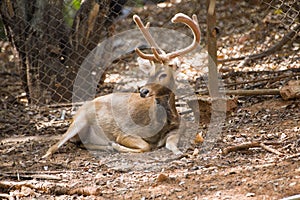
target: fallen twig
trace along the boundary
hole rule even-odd
[[[221,79],[225,79],[235,77],[239,77],[244,75],[248,76],[255,75],[256,77],[259,76],[261,77],[265,75],[270,76],[272,75],[274,78],[279,77],[281,73],[283,75],[287,73],[293,76],[299,76],[300,70],[299,68],[289,68],[291,69],[287,69],[278,71],[265,71],[267,70],[259,71],[246,71],[248,72],[241,71],[237,71],[231,72],[224,74],[221,75]]]
[[[32,189],[46,191],[48,186],[44,184],[38,183],[40,182],[33,180],[29,180],[31,181],[17,181],[19,182],[11,181],[0,181],[0,189],[19,189],[23,186],[25,186]]]
[[[0,173],[0,176],[8,177],[12,178],[21,179],[19,178],[26,179],[36,179],[53,180],[61,180],[61,177],[55,175],[45,174],[32,174],[28,175],[19,173]]]
[[[286,160],[296,158],[300,158],[300,153],[296,153],[296,154],[289,155],[285,157],[282,158],[282,160]]]
[[[275,149],[268,146],[263,143],[260,143],[260,147],[261,147],[267,151],[268,151],[277,155],[284,155],[282,153]]]
[[[280,95],[280,90],[278,89],[258,89],[254,90],[225,90],[225,93],[228,95],[240,95],[244,96],[261,95]]]
[[[7,138],[0,140],[0,144],[13,143],[25,142],[34,141],[46,141],[53,140],[57,140],[62,136],[48,136],[50,137],[46,136],[25,136],[23,137],[19,137]]]
[[[259,142],[250,142],[252,143],[247,143],[239,144],[234,146],[230,146],[225,148],[222,150],[222,154],[225,155],[230,154],[228,153],[233,152],[247,149],[251,148],[260,147]]]
[[[267,82],[273,82],[280,81],[282,79],[286,78],[290,78],[294,77],[298,75],[300,75],[300,74],[295,73],[293,74],[285,75],[281,75],[281,76],[265,78],[253,80],[242,81],[228,84],[223,85],[226,87],[230,87],[233,86],[249,84],[250,83]]]
[[[220,91],[220,93],[224,93],[228,95],[237,95],[244,96],[261,95],[280,95],[280,90],[278,89],[263,89],[249,90],[245,90],[239,89],[241,90],[226,90]],[[209,92],[206,90],[202,91],[198,91],[197,93],[203,95],[207,95]]]
[[[84,195],[88,196],[92,195],[96,195],[96,196],[100,194],[101,193],[101,189],[96,187],[78,187],[80,188],[76,188],[69,191],[68,194],[71,195],[75,194],[80,195]]]
[[[72,173],[76,173],[79,171],[71,170],[56,170],[52,171],[18,171],[18,173],[23,174],[28,174],[26,175],[35,174],[59,174]],[[14,174],[17,172],[13,171],[9,171],[5,172],[5,174]]]
[[[5,189],[14,190],[19,189],[24,186],[35,190],[41,191],[45,193],[59,195],[75,195],[73,194],[80,195],[87,195],[85,196],[94,195],[98,195],[102,192],[101,191],[99,187],[87,187],[69,188],[67,184],[62,184],[46,182],[40,182],[33,180],[29,181],[23,181],[19,182],[11,181],[0,181],[0,189]]]
[[[244,150],[251,148],[255,148],[259,147],[265,149],[265,150],[275,154],[278,155],[283,155],[282,153],[275,149],[268,146],[266,146],[266,143],[256,142],[248,142],[250,143],[237,144],[239,145],[231,146],[227,147],[222,150],[222,154],[225,155],[230,154],[228,153],[237,151]],[[274,144],[278,144],[276,143],[271,143]]]
[[[3,198],[8,199],[12,198],[12,196],[8,194],[0,193],[0,198],[2,199]]]
[[[49,108],[57,108],[70,107],[77,106],[81,106],[86,102],[73,102],[71,103],[60,103],[54,104],[43,106],[38,109],[43,110],[49,110]]]

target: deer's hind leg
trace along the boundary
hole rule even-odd
[[[115,149],[111,146],[111,142],[110,140],[104,133],[100,126],[96,125],[92,125],[88,128],[87,133],[81,134],[80,133],[78,137],[81,142],[80,146],[84,148],[89,150],[102,151],[112,151]]]
[[[113,151],[115,150],[119,152],[128,153],[139,153],[143,152],[139,149],[134,149],[126,147],[114,142],[110,142],[110,145],[104,145],[94,144],[88,143],[83,145],[83,147],[89,150],[100,151]]]
[[[118,143],[112,144],[112,147],[121,152],[132,152],[137,153],[150,151],[151,149],[151,148],[150,144],[140,137],[135,135],[120,135],[116,138],[116,142]]]
[[[124,136],[118,136],[115,143],[111,141],[108,145],[99,144],[95,144],[89,143],[84,144],[84,146],[86,149],[93,150],[106,150],[104,151],[111,150],[117,150],[118,152],[131,153],[141,153],[146,151],[150,151],[150,145],[140,137],[136,136],[128,135]]]
[[[100,126],[94,125],[93,125],[89,127],[89,129],[88,134],[83,134],[83,136],[79,135],[82,141],[82,146],[87,149],[90,150],[111,151],[116,150],[120,152],[141,153],[141,152],[150,151],[150,145],[144,140],[141,137],[132,135],[125,135],[119,134],[115,140],[114,142],[114,138],[109,138],[105,135]]]
[[[114,148],[110,145],[92,144],[94,143],[86,143],[84,144],[80,144],[80,147],[84,148],[88,150],[95,151],[106,151],[110,152],[114,151]]]

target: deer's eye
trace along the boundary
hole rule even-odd
[[[140,91],[140,96],[143,98],[147,97],[148,93],[149,95],[149,90],[144,88],[143,87]]]
[[[161,80],[166,78],[167,76],[168,75],[164,73],[159,76],[159,81],[161,81]]]

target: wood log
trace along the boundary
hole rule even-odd
[[[290,81],[289,81],[287,85],[283,86],[280,90],[280,94],[284,100],[292,99],[296,98],[300,98],[300,80],[292,80]]]

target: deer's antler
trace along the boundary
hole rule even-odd
[[[172,23],[178,23],[178,22],[186,24],[192,31],[194,36],[194,40],[193,40],[192,44],[185,48],[169,53],[166,54],[157,44],[154,40],[149,31],[150,23],[147,23],[145,27],[139,16],[135,15],[134,14],[133,19],[141,31],[144,36],[144,37],[148,43],[151,47],[153,54],[144,54],[140,49],[136,48],[136,52],[141,58],[146,59],[152,61],[156,61],[165,62],[170,60],[181,55],[187,54],[188,53],[195,49],[200,42],[200,37],[201,35],[196,15],[192,15],[192,19],[186,15],[182,13],[178,13],[171,19]]]

